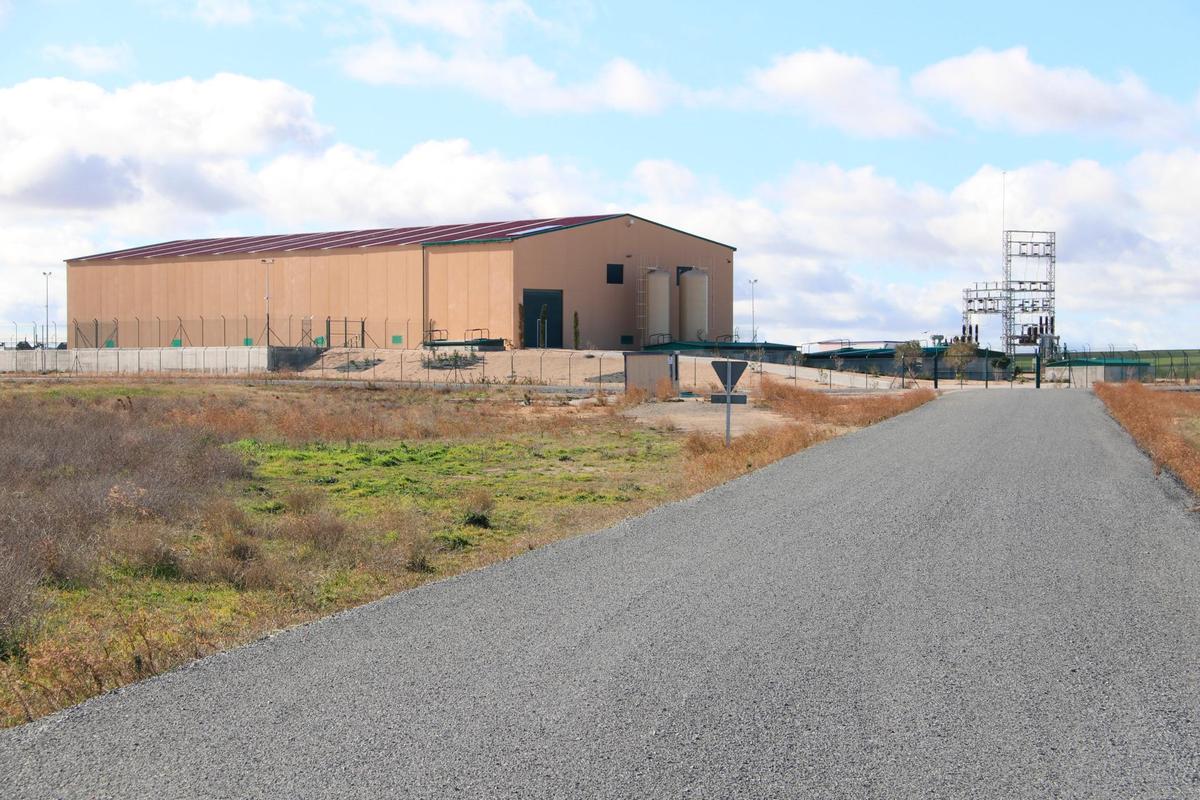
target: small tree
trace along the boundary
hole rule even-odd
[[[526,345],[525,334],[525,311],[523,303],[518,303],[517,326],[517,333],[518,347],[523,347]]]
[[[915,377],[914,370],[920,363],[924,351],[916,339],[896,345],[894,357],[900,368],[902,388],[904,384],[904,377],[907,371],[910,377]]]
[[[955,374],[959,381],[963,380],[966,367],[971,361],[977,357],[977,347],[973,342],[962,340],[953,343],[945,350],[944,357],[955,370]]]
[[[539,313],[538,320],[538,329],[537,333],[538,343],[538,347],[546,347],[548,343],[548,305],[543,304]]]
[[[579,316],[578,311],[573,311],[573,346],[575,350],[579,350],[581,338],[580,339]]]

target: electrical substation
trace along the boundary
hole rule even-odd
[[[1003,236],[1003,281],[977,283],[963,290],[962,340],[980,342],[979,327],[974,318],[983,315],[997,315],[1001,317],[1003,350],[1010,362],[1017,354],[1019,349],[1033,349],[1044,361],[1059,356],[1059,338],[1056,332],[1055,290],[1056,252],[1055,232],[1006,230]]]

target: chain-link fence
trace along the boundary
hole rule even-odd
[[[68,329],[66,324],[55,321],[25,322],[11,321],[0,328],[0,350],[16,350],[53,349],[65,347]]]
[[[411,320],[295,317],[278,317],[220,316],[193,318],[73,319],[69,326],[69,345],[78,349],[187,347],[333,347],[393,349],[409,347],[420,342],[420,326]]]
[[[1043,381],[1068,385],[1088,385],[1100,381],[1135,381],[1151,383],[1188,383],[1200,377],[1200,349],[1157,350],[1119,349],[1113,347],[1103,350],[1089,349],[1075,350],[1065,346],[1056,357],[1041,364]],[[1003,357],[956,358],[944,353],[936,359],[927,354],[922,357],[901,360],[891,355],[864,357],[803,357],[803,365],[823,370],[856,372],[884,378],[912,378],[932,380],[936,372],[938,382],[1009,382],[1034,380],[1037,363],[1033,355],[1021,354],[1011,361]]]

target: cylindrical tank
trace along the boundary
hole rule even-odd
[[[701,341],[709,339],[709,300],[710,278],[707,272],[697,269],[691,269],[681,274],[679,287],[680,299],[680,339],[684,341]]]
[[[671,285],[670,274],[667,270],[651,269],[646,276],[645,312],[646,316],[645,345],[654,344],[669,339],[671,334],[670,315],[670,303]]]

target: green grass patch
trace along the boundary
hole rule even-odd
[[[484,441],[450,442],[319,443],[301,446],[244,439],[232,445],[253,461],[256,480],[265,493],[250,505],[252,512],[272,514],[282,510],[281,496],[302,487],[314,487],[324,494],[328,503],[349,517],[374,513],[398,503],[408,503],[444,523],[438,533],[454,541],[460,517],[455,505],[467,490],[477,487],[490,491],[497,501],[490,529],[504,535],[529,528],[541,511],[578,504],[616,505],[648,496],[636,483],[631,489],[629,474],[671,461],[679,452],[679,443],[667,433],[641,430],[594,430],[555,438],[544,434],[523,434]]]

